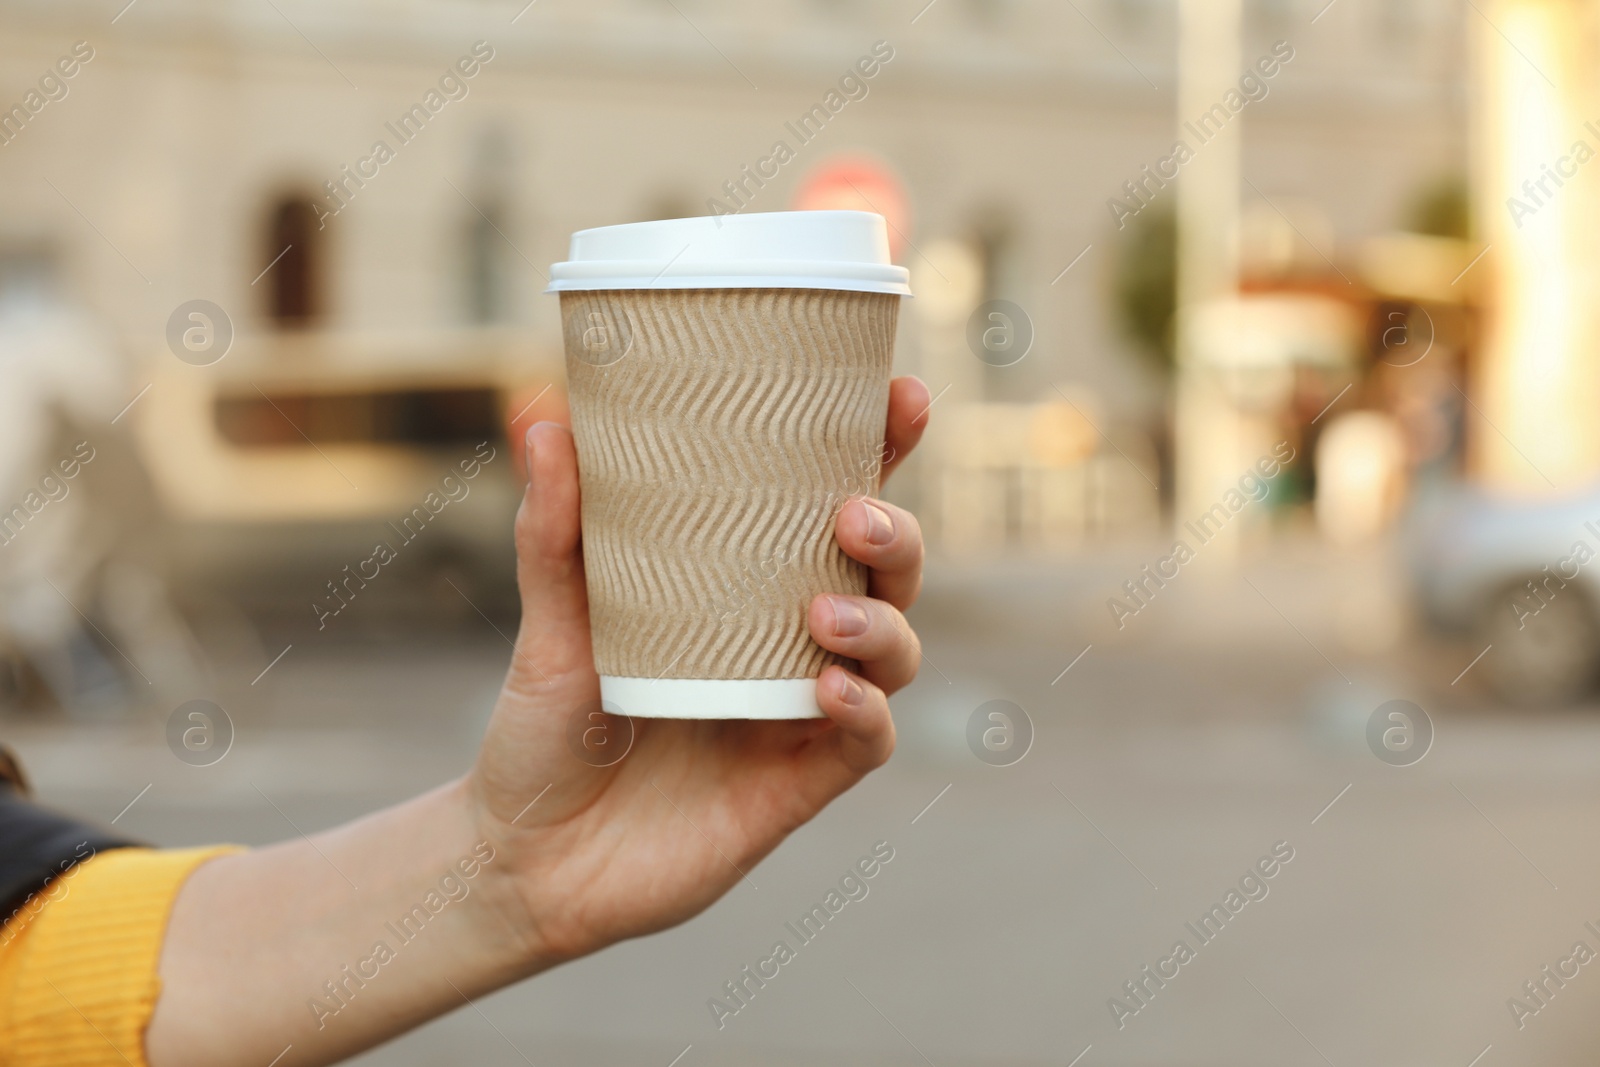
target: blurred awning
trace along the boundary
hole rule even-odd
[[[1361,322],[1355,309],[1346,303],[1316,294],[1271,293],[1253,294],[1208,302],[1194,311],[1195,351],[1202,365],[1220,370],[1237,371],[1281,369],[1297,364],[1330,367],[1347,365],[1354,360],[1361,346]]]
[[[1363,281],[1381,296],[1394,299],[1443,304],[1469,303],[1476,293],[1472,273],[1464,273],[1479,253],[1470,243],[1458,239],[1412,233],[1396,232],[1367,239],[1358,247],[1358,266]]]

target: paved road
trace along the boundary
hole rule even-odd
[[[1334,562],[1311,553],[1282,553],[1241,572],[1187,571],[1120,632],[1103,602],[1143,559],[1136,551],[1070,566],[939,567],[917,615],[929,664],[896,706],[903,744],[892,763],[797,834],[710,911],[680,928],[615,948],[467,1007],[357,1061],[364,1064],[638,1064],[685,1067],[720,1064],[888,1064],[1167,1065],[1410,1065],[1593,1064],[1600,1045],[1600,967],[1584,967],[1518,1030],[1506,1002],[1581,940],[1600,952],[1600,849],[1599,714],[1591,707],[1537,715],[1501,711],[1460,672],[1478,649],[1386,637],[1397,581],[1380,559]],[[470,756],[507,659],[503,640],[485,624],[419,638],[302,640],[254,687],[248,680],[296,635],[271,629],[215,662],[217,693],[239,725],[234,751],[213,768],[183,766],[165,749],[160,711],[124,725],[5,724],[47,794],[78,812],[109,819],[145,789],[117,825],[166,843],[264,842],[332,824],[456,774]],[[865,898],[851,903],[720,1031],[706,1003],[745,965],[755,963],[878,840],[895,849]],[[1374,757],[1363,736],[1370,711],[1391,698],[1413,699],[1431,713],[1437,738],[1421,763],[1395,768]],[[1026,707],[1037,731],[1027,758],[1009,768],[984,765],[966,748],[967,717],[992,698]],[[1273,849],[1293,858],[1242,884],[1252,896],[1208,942],[1190,930]],[[1142,1006],[1123,990],[1148,965],[1170,975]],[[1109,998],[1140,1010],[1115,1021]],[[1167,963],[1181,939],[1193,958]]]

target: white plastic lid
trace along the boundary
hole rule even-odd
[[[547,292],[620,289],[811,288],[911,295],[908,269],[891,263],[885,219],[876,213],[832,210],[709,216],[618,225],[581,230],[572,235],[568,261],[552,264]]]

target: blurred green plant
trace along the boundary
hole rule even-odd
[[[1471,238],[1471,210],[1469,189],[1464,177],[1456,175],[1439,179],[1425,187],[1414,196],[1404,219],[1405,229],[1417,233],[1465,240]]]
[[[1124,250],[1117,263],[1114,278],[1114,300],[1119,324],[1132,341],[1164,371],[1171,372],[1175,361],[1176,255],[1176,221],[1172,210],[1147,209],[1135,217],[1124,240]]]

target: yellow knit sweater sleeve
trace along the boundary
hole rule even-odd
[[[235,848],[214,848],[168,851],[129,848],[104,852],[78,864],[29,901],[0,930],[0,1067],[146,1067],[143,1037],[161,987],[157,971],[166,922],[174,900],[185,879],[202,862]]]

